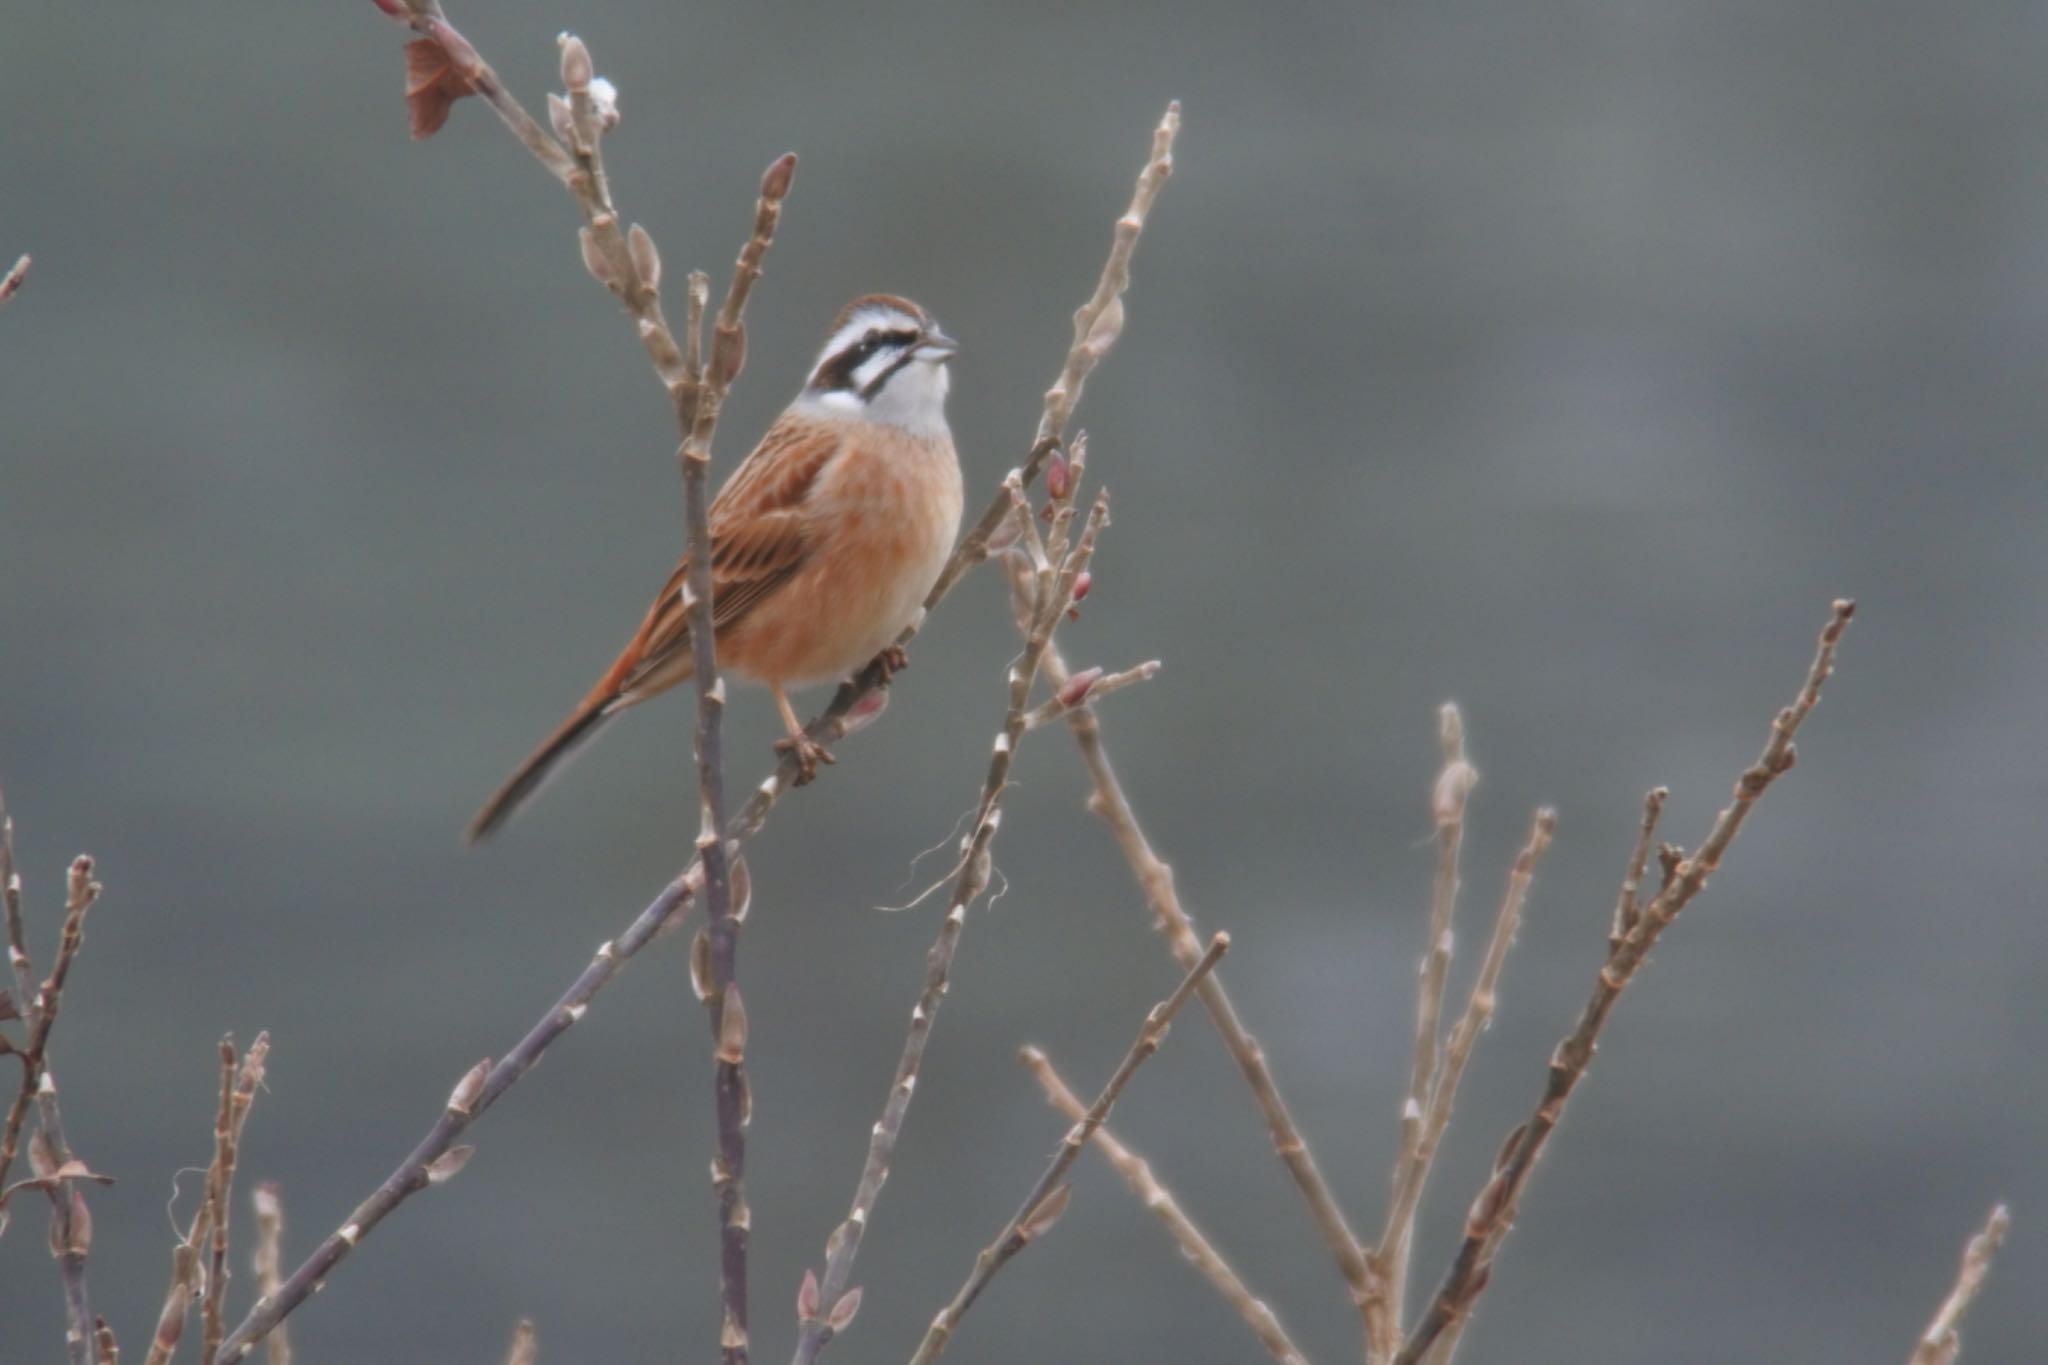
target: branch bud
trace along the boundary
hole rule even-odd
[[[634,223],[629,230],[627,239],[630,255],[643,287],[651,292],[658,290],[661,274],[661,263],[658,251],[651,237],[640,224]]]
[[[711,968],[711,947],[707,929],[699,928],[693,938],[690,965],[691,984],[695,995],[700,1003],[709,999],[714,989]]]
[[[716,1057],[719,1062],[731,1065],[743,1063],[748,1030],[748,1020],[737,983],[729,983],[725,989],[720,1015],[719,1034]]]
[[[592,229],[586,226],[578,230],[579,244],[584,265],[593,278],[610,290],[618,292],[619,283],[613,273],[612,265],[603,252]]]
[[[471,1145],[459,1145],[451,1148],[435,1159],[426,1167],[425,1175],[429,1185],[440,1185],[451,1179],[463,1169],[473,1155],[475,1148]]]
[[[828,1319],[828,1326],[836,1333],[846,1330],[854,1319],[860,1307],[863,1293],[861,1288],[855,1287],[842,1296],[833,1306]]]
[[[1453,760],[1443,768],[1432,794],[1432,812],[1435,823],[1439,829],[1462,822],[1468,797],[1479,779],[1477,768],[1463,758]]]
[[[1071,483],[1069,464],[1062,453],[1055,451],[1049,458],[1045,470],[1046,491],[1055,499],[1062,499],[1067,496]]]
[[[594,75],[594,68],[590,54],[584,42],[574,34],[564,32],[557,37],[560,54],[560,73],[565,88],[572,94],[588,92]]]
[[[1022,1242],[1029,1243],[1051,1229],[1065,1212],[1071,1197],[1071,1185],[1061,1185],[1053,1191],[1033,1209],[1019,1227],[1018,1235]]]
[[[563,96],[551,91],[546,95],[546,100],[550,124],[555,135],[562,143],[573,147],[575,143],[573,116],[570,104]]]
[[[800,1323],[808,1323],[818,1316],[820,1305],[820,1286],[815,1272],[807,1267],[797,1297],[797,1314]]]
[[[772,201],[779,201],[785,198],[791,189],[798,156],[793,152],[784,154],[768,167],[761,182],[760,197]]]
[[[478,1063],[465,1074],[451,1093],[446,1106],[451,1112],[468,1116],[480,1095],[491,1070],[491,1060],[487,1058]]]
[[[1109,304],[1091,326],[1084,341],[1083,348],[1093,360],[1098,360],[1114,345],[1124,326],[1125,312],[1121,296],[1113,296]]]
[[[1058,696],[1061,705],[1070,708],[1080,705],[1104,674],[1104,669],[1098,666],[1072,675],[1060,690]]]

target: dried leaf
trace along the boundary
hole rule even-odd
[[[406,101],[411,122],[411,135],[416,141],[428,138],[444,125],[456,100],[475,93],[476,88],[455,66],[439,43],[426,39],[417,39],[405,44],[406,74]]]

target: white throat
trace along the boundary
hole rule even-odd
[[[820,415],[842,418],[857,417],[898,427],[918,435],[950,436],[943,406],[950,386],[947,365],[940,359],[913,359],[889,377],[873,398],[864,400],[852,390],[835,390],[822,393],[807,391],[797,399],[796,408]]]

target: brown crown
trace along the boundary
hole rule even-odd
[[[828,335],[835,333],[861,308],[872,305],[896,308],[919,320],[921,324],[928,327],[932,325],[932,319],[928,312],[918,304],[901,296],[877,293],[858,297],[845,306],[835,318],[828,329]]]

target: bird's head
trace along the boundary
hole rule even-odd
[[[869,295],[852,301],[835,320],[802,397],[809,404],[841,416],[862,416],[917,431],[945,430],[944,403],[948,388],[947,363],[959,348],[924,308],[906,299],[889,295]]]

